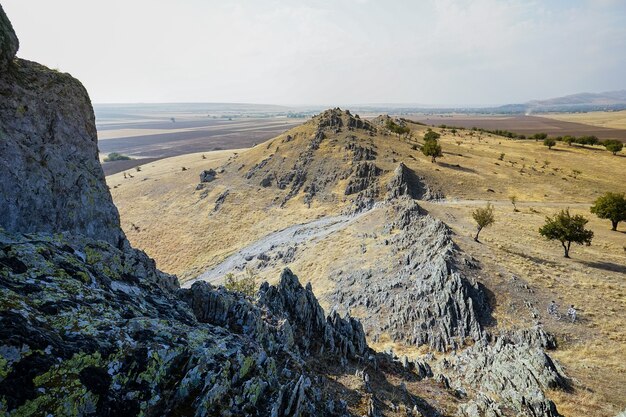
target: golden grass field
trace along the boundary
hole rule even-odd
[[[558,120],[572,122],[581,123],[601,127],[617,129],[626,129],[626,110],[616,111],[606,112],[602,111],[582,113],[564,113],[542,114],[542,117],[546,117]]]
[[[607,191],[626,192],[626,155],[613,156],[601,147],[581,148],[560,143],[551,150],[536,141],[515,141],[491,135],[471,136],[466,129],[455,134],[439,129],[444,155],[435,165],[412,146],[420,140],[427,127],[410,123],[414,139],[401,139],[393,135],[359,136],[360,141],[375,144],[378,154],[375,164],[386,171],[381,180],[385,182],[400,161],[425,178],[427,183],[445,194],[446,201],[419,203],[428,211],[448,224],[455,233],[455,242],[465,251],[479,260],[483,268],[481,280],[495,295],[495,316],[501,329],[527,324],[525,301],[531,301],[543,313],[548,302],[554,298],[564,311],[569,303],[577,306],[580,316],[578,323],[544,320],[545,328],[558,336],[559,349],[553,353],[574,380],[576,389],[572,394],[556,392],[550,394],[562,414],[569,416],[613,416],[626,407],[626,226],[621,222],[617,232],[610,231],[610,222],[598,219],[588,211],[595,198]],[[120,212],[123,227],[133,245],[146,251],[164,271],[178,274],[182,281],[189,279],[246,245],[271,232],[323,216],[338,214],[350,204],[343,194],[346,182],[340,180],[331,191],[314,200],[309,209],[300,195],[281,208],[276,199],[286,191],[258,186],[243,178],[247,171],[270,154],[281,155],[284,166],[290,166],[312,133],[312,126],[306,124],[289,131],[297,139],[287,144],[282,142],[286,134],[247,150],[221,151],[181,156],[145,164],[140,171],[126,171],[134,177],[124,179],[123,172],[106,178]],[[386,219],[376,211],[365,214],[342,230],[321,241],[308,242],[290,267],[304,281],[310,281],[326,309],[324,297],[332,285],[328,278],[334,271],[384,261],[385,250],[369,244],[367,233],[380,227]],[[537,231],[547,216],[567,207],[589,218],[589,226],[595,234],[592,246],[572,246],[571,259],[564,259],[560,244],[544,240]],[[471,216],[472,210],[488,201],[495,204],[496,224],[482,232],[480,245],[472,240],[475,229]],[[317,162],[322,168],[350,164],[339,150],[344,146],[338,137],[322,141]],[[204,199],[196,189],[199,173],[205,168],[225,169],[210,186]],[[215,198],[227,188],[231,192],[220,210],[213,211]],[[519,277],[533,292],[522,291],[512,283],[511,275]],[[275,280],[279,267],[261,272],[261,278]],[[514,212],[509,198],[516,195],[518,212]],[[361,255],[361,247],[367,248],[367,258]],[[353,312],[357,317],[367,312]]]

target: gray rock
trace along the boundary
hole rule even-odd
[[[97,138],[94,114],[88,95],[81,83],[70,76],[29,61],[15,59],[11,64],[11,71],[0,71],[0,192],[0,226],[13,232],[68,232],[98,239],[119,246],[126,241],[120,227],[118,212],[112,201],[98,157]],[[17,50],[17,40],[4,12],[0,12],[0,65],[6,66]]]
[[[206,183],[211,182],[215,180],[217,174],[215,170],[213,169],[208,169],[210,170],[205,170],[201,172],[199,176],[200,178],[200,182],[202,183]]]
[[[19,41],[8,18],[0,4],[0,70],[4,71],[13,60],[19,48]]]

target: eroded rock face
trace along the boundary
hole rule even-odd
[[[67,74],[63,74],[32,62],[19,59],[10,60],[17,48],[17,41],[4,13],[0,11],[0,66],[6,66],[0,73],[0,226],[10,231],[31,232],[68,232],[106,241],[120,246],[125,239],[119,225],[119,216],[104,180],[104,174],[98,158],[97,137],[94,114],[88,95],[81,83]]]

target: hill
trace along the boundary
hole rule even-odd
[[[145,165],[131,178],[118,174],[107,178],[130,240],[156,258],[167,271],[179,273],[185,287],[197,279],[220,283],[228,272],[240,277],[248,273],[275,283],[276,272],[286,265],[309,280],[323,307],[361,318],[368,341],[375,349],[392,349],[401,355],[436,354],[430,365],[468,398],[463,407],[485,409],[472,387],[479,381],[461,373],[465,361],[482,360],[488,349],[507,350],[508,366],[514,368],[518,348],[489,345],[493,337],[510,340],[529,328],[554,334],[559,348],[549,354],[558,358],[569,377],[567,385],[555,382],[533,389],[538,398],[546,394],[565,415],[613,415],[625,407],[615,381],[624,383],[621,357],[624,353],[623,321],[624,266],[623,234],[609,231],[606,222],[591,217],[590,225],[596,233],[593,246],[575,249],[574,260],[562,259],[558,247],[541,239],[537,232],[545,216],[565,207],[589,217],[590,201],[604,192],[617,190],[626,179],[620,169],[624,158],[597,149],[560,146],[551,150],[534,141],[514,141],[488,134],[438,129],[445,156],[434,165],[419,150],[427,126],[384,116],[366,121],[348,112],[333,108],[278,137],[245,151],[187,155]],[[483,244],[474,243],[470,212],[488,201],[494,202],[497,221],[493,229],[483,232]],[[550,299],[580,307],[582,320],[574,324],[550,319],[543,313]],[[549,336],[540,336],[539,349],[554,348]],[[480,392],[496,402],[495,392],[481,384]],[[504,407],[516,407],[514,397],[496,400]],[[550,403],[539,399],[544,415],[552,413]],[[508,196],[517,195],[519,212],[514,212]],[[521,381],[499,380],[519,391]],[[393,133],[397,126],[409,127],[408,135]],[[503,375],[493,370],[496,380]]]

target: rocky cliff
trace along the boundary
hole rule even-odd
[[[103,240],[118,246],[125,240],[119,225],[119,217],[104,181],[104,175],[98,158],[97,139],[94,114],[88,94],[80,82],[69,75],[52,70],[33,62],[15,58],[18,47],[17,38],[6,15],[0,8],[0,189],[0,226],[10,231],[29,232],[69,232]]]

